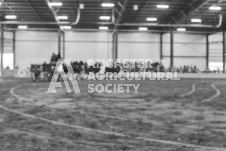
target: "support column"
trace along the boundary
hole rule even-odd
[[[206,34],[206,69],[209,69],[209,34]]]
[[[223,33],[223,73],[225,73],[226,69],[225,65],[226,61],[226,57],[225,59],[226,55],[226,33],[224,30]]]
[[[63,57],[65,60],[65,33],[63,31]]]
[[[170,66],[171,68],[174,67],[174,34],[172,30],[170,32]]]
[[[59,28],[58,33],[58,54],[59,52],[61,56],[61,30]]]
[[[1,26],[1,43],[0,41],[1,45],[1,68],[0,69],[3,69],[3,61],[4,63],[3,59],[4,47],[4,28],[5,27]]]
[[[163,33],[160,33],[160,60],[163,60]]]
[[[13,42],[13,56],[14,56],[13,60],[14,58],[13,63],[13,69],[15,69],[16,63],[16,46],[14,45],[16,45],[15,41],[16,43],[15,39],[16,37],[15,38],[16,34],[16,33],[17,32],[13,31],[13,40],[12,38]]]
[[[113,34],[113,45],[112,58],[114,60],[118,59],[118,31],[115,31]]]

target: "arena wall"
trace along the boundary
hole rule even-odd
[[[217,33],[209,36],[210,48],[209,55],[210,63],[209,65],[211,70],[219,70],[217,69],[223,70],[223,56],[222,58],[223,50],[223,33],[221,32],[219,33]]]
[[[204,34],[192,34],[178,33],[174,33],[174,66],[177,67],[182,67],[185,65],[196,65],[199,69],[204,70],[206,69],[206,35]],[[170,60],[170,35],[171,34],[167,33],[163,35],[163,54],[164,58],[163,59],[166,65],[167,63],[169,68]]]
[[[29,64],[43,63],[44,61],[49,62],[51,56],[53,52],[57,53],[58,45],[58,32],[34,31],[16,31],[16,65],[21,69],[25,69],[31,66]],[[65,53],[66,59],[77,60],[98,59],[110,59],[112,55],[112,32],[85,32],[65,31]],[[150,58],[155,61],[160,61],[160,33],[146,33],[142,32],[126,33],[121,32],[118,36],[118,59],[139,59]],[[175,67],[180,67],[186,65],[196,65],[199,69],[204,70],[206,69],[206,34],[201,34],[174,33],[174,63]],[[163,61],[165,66],[169,68],[170,62],[170,34],[166,32],[163,36]],[[210,50],[223,49],[222,44],[210,44]]]
[[[29,65],[32,64],[40,64],[44,62],[44,61],[49,62],[51,56],[53,52],[57,53],[58,41],[58,33],[56,32],[49,32],[31,31],[17,31],[16,34],[16,53],[15,64],[21,69],[25,69],[31,66]]]
[[[154,61],[160,61],[160,34],[158,33],[120,33],[118,36],[118,58],[121,59],[151,59]]]
[[[73,60],[82,60],[84,61],[88,59],[110,59],[112,55],[111,56],[112,48],[112,33],[108,32],[78,32],[69,31],[65,32],[65,58]]]

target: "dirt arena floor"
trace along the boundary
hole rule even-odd
[[[97,84],[120,83],[123,81],[78,81],[82,94],[67,93],[65,87],[57,89],[58,94],[47,94],[49,83],[32,83],[30,79],[7,79],[0,80],[0,150],[3,151],[226,151],[226,81],[222,80],[191,80],[169,81],[124,81],[123,83],[131,84],[140,84],[139,92],[128,94],[88,94],[87,91],[89,83]]]

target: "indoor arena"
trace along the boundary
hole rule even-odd
[[[220,0],[81,0],[0,0],[0,145],[0,151],[226,151],[226,39],[226,0]]]

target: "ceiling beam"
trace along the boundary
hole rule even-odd
[[[120,24],[124,14],[124,12],[127,6],[129,0],[124,0],[124,2],[122,6],[121,5],[122,8],[121,13],[120,11],[119,16],[116,22],[116,24],[114,30],[114,31],[117,30],[117,25]]]
[[[143,23],[124,23],[122,24],[118,24],[117,27],[126,26],[139,26],[156,27],[182,27],[201,28],[217,28],[216,26],[212,25],[208,25],[192,24],[159,24]],[[36,25],[71,25],[71,23],[69,22],[58,22],[60,23],[54,22],[38,22],[30,21],[32,22],[16,21],[2,21],[4,22],[0,22],[0,26],[2,24],[19,24]],[[106,22],[88,22],[84,24],[90,24],[90,25],[94,24],[105,25],[111,25],[114,23]]]
[[[191,7],[182,11],[180,11],[180,15],[178,17],[174,18],[172,18],[171,22],[173,21],[175,23],[180,23],[184,21],[186,17],[188,17],[194,12],[200,8],[208,2],[210,0],[197,0],[190,6]]]
[[[2,1],[2,5],[3,5],[7,6],[9,10],[11,10],[14,14],[15,15],[21,19],[23,21],[24,20],[21,16],[17,14],[15,10],[7,3],[3,0],[0,0],[1,3]]]
[[[54,18],[56,21],[60,29],[59,21],[57,17],[57,14],[53,7],[50,5],[50,1],[49,0],[45,0],[45,1],[47,5],[51,11],[54,17]]]
[[[199,28],[217,28],[216,26],[212,25],[195,24],[160,24],[144,23],[124,23],[122,24],[117,25],[120,26],[139,26],[154,27],[184,27]]]
[[[142,7],[140,6],[138,7],[141,7],[141,8],[138,13],[136,16],[135,20],[133,21],[136,22],[137,22],[138,18],[139,18],[142,16],[140,15],[146,13],[145,10],[149,10],[149,11],[151,10],[146,8],[146,7],[149,2],[150,1],[146,0],[143,4]],[[150,13],[148,12],[147,12],[148,14]]]
[[[12,24],[17,25],[25,24],[30,25],[75,25],[70,23],[72,22],[57,22],[59,23],[55,22],[49,22],[41,21],[43,22],[38,21],[34,22],[36,21],[0,21],[0,25],[8,25]],[[107,25],[111,25],[114,23],[108,22],[82,22],[82,24],[88,24],[95,25],[93,24]]]
[[[30,6],[33,11],[38,17],[40,21],[43,21],[39,14],[30,2],[30,0],[28,0],[26,1],[29,6]]]

